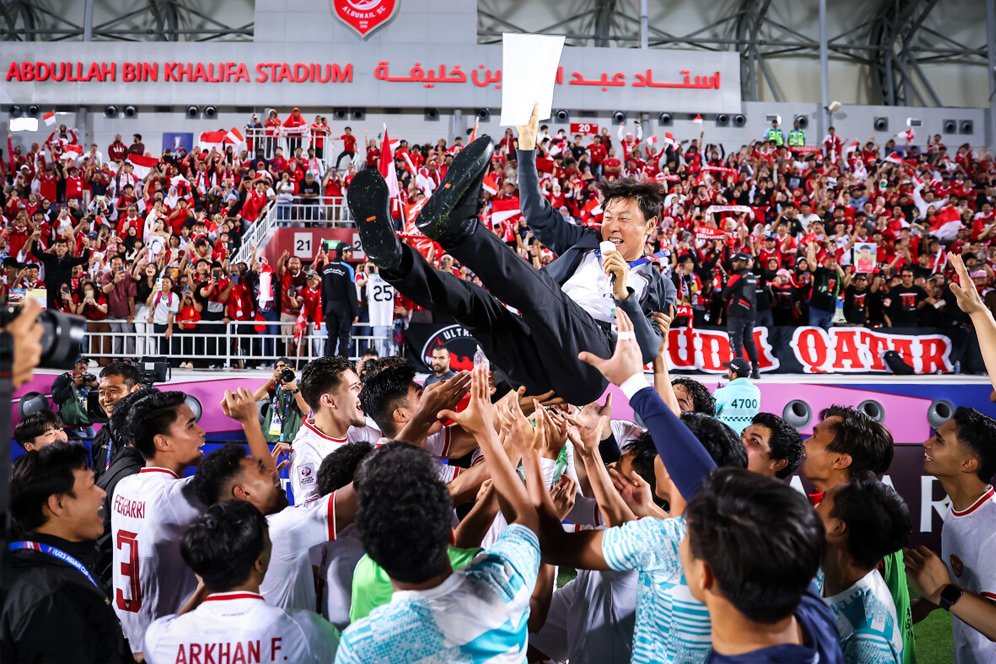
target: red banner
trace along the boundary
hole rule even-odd
[[[570,133],[573,135],[577,134],[588,135],[597,135],[599,130],[597,123],[582,122],[570,123]]]

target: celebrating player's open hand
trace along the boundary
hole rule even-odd
[[[643,365],[641,352],[635,336],[633,324],[626,312],[621,309],[616,308],[616,316],[618,327],[618,332],[616,345],[613,355],[605,360],[587,351],[583,351],[579,355],[580,360],[594,367],[609,381],[618,386],[634,375],[643,371]]]
[[[484,365],[475,366],[471,374],[470,400],[466,408],[458,413],[446,408],[438,413],[439,419],[450,419],[467,431],[476,436],[482,435],[486,432],[493,433],[495,428],[495,409],[490,400],[487,370]]]

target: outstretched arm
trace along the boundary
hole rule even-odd
[[[971,279],[960,255],[951,255],[949,259],[958,276],[958,284],[951,283],[950,288],[956,297],[959,308],[970,317],[977,334],[980,348],[987,371],[995,389],[996,387],[996,322],[991,311],[984,304]]]

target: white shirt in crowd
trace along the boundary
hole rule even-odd
[[[146,630],[153,620],[176,612],[196,587],[196,579],[180,554],[180,542],[186,529],[205,510],[193,494],[190,478],[179,479],[173,471],[164,468],[144,467],[137,474],[124,478],[117,486],[112,503],[111,526],[112,530],[114,607],[133,652],[140,652]]]
[[[991,486],[974,504],[962,511],[950,508],[945,516],[942,531],[941,556],[948,568],[952,581],[968,592],[979,595],[991,601],[996,601],[996,506],[996,493]],[[952,616],[955,653],[955,664],[979,664],[996,662],[996,642],[990,640],[956,616]]]
[[[569,297],[597,321],[610,324],[614,322],[613,311],[615,306],[609,279],[604,272],[598,256],[594,251],[587,253],[572,276],[565,282],[562,288],[565,294]],[[632,268],[628,273],[627,286],[633,289],[632,297],[636,297],[637,301],[642,299],[649,285],[647,278]]]
[[[347,438],[336,438],[326,435],[317,429],[313,420],[305,419],[297,433],[292,444],[291,464],[289,472],[294,504],[302,504],[319,496],[317,485],[317,474],[322,462],[326,456],[347,443]]]
[[[272,547],[269,567],[260,588],[260,592],[270,605],[289,610],[296,609],[314,610],[317,605],[317,599],[309,552],[313,548],[336,539],[336,523],[333,493],[326,496],[284,509],[267,517]]]
[[[163,293],[162,292],[154,294],[152,302],[153,304],[153,323],[159,325],[168,325],[168,316],[171,312],[174,316],[178,313],[179,307],[179,297],[176,293],[170,292]]]
[[[374,327],[387,327],[393,325],[395,293],[395,289],[377,273],[372,273],[367,276],[366,285],[366,295],[369,317],[369,324]]]
[[[296,610],[290,611],[268,605],[261,594],[240,591],[210,594],[194,611],[181,616],[170,616],[154,621],[145,635],[144,656],[150,664],[173,664],[177,662],[237,662],[315,664],[328,664],[334,660],[339,640],[338,632],[324,619],[311,611]]]

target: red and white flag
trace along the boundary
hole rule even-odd
[[[898,152],[894,152],[885,158],[885,161],[895,164],[902,164],[903,160],[902,156]]]
[[[56,115],[54,110],[49,112],[42,115],[42,118],[46,126],[53,126],[56,122]]]
[[[83,150],[83,146],[74,144],[66,144],[62,146],[63,153],[60,155],[60,159],[76,160],[82,156]]]
[[[158,165],[158,158],[136,154],[132,153],[128,155],[128,162],[132,164],[134,173],[139,179],[143,179],[147,177],[153,168]]]
[[[963,226],[958,209],[952,206],[946,206],[938,211],[932,219],[930,234],[942,241],[952,241],[957,237],[957,233]]]
[[[913,143],[915,139],[915,130],[911,127],[903,131],[896,134],[896,138],[904,139],[908,143]]]
[[[492,206],[492,213],[491,217],[492,225],[494,226],[507,220],[511,220],[521,214],[520,200],[517,195],[510,198],[494,199]]]
[[[245,143],[245,139],[241,131],[237,128],[231,128],[225,136],[224,142],[226,142],[237,146]]]
[[[479,118],[475,117],[473,128],[468,141],[468,144],[473,142],[477,137]]]
[[[215,150],[223,153],[225,140],[229,132],[221,131],[201,132],[198,142],[200,148],[208,151]]]
[[[692,123],[702,125],[703,123],[703,118],[701,114],[698,114],[693,118]]]
[[[421,200],[411,205],[404,206],[404,220],[403,233],[398,235],[408,244],[421,254],[428,259],[431,250],[435,245],[436,249],[434,255],[437,257],[445,253],[440,246],[423,234],[417,227],[415,223],[419,213],[429,199],[426,197]]]
[[[392,210],[396,210],[400,203],[398,199],[400,191],[395,164],[393,156],[393,147],[390,140],[387,128],[385,123],[381,149],[380,160],[378,166],[378,170],[387,183],[390,196],[392,200]]]
[[[483,179],[482,184],[482,188],[493,196],[497,194],[497,181],[495,176],[493,172],[489,172]]]
[[[671,132],[665,132],[663,141],[664,141],[665,146],[669,146],[678,147],[680,143],[673,135]]]

